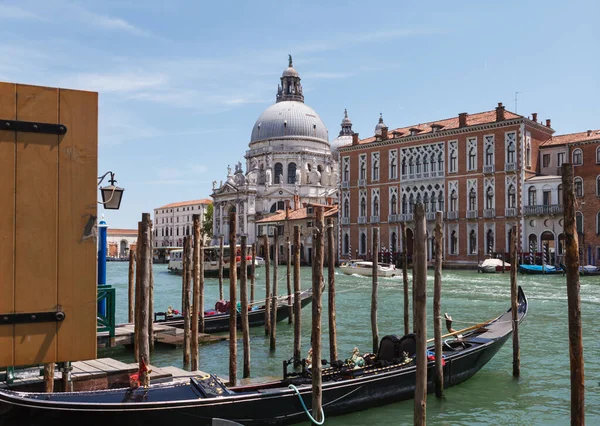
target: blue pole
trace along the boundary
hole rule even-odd
[[[98,279],[97,283],[100,290],[101,286],[106,286],[106,265],[107,243],[107,224],[105,220],[101,219],[98,225],[99,235],[98,254],[97,259],[98,257]],[[98,302],[98,315],[106,316],[106,301],[107,300],[103,299]]]

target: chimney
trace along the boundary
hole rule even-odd
[[[587,130],[587,136],[590,137],[591,136],[592,130]]]
[[[537,122],[537,113],[532,113],[532,121]]]
[[[287,220],[289,218],[290,202],[287,198],[285,201],[285,219]]]
[[[550,129],[551,125],[551,119],[546,119],[546,127],[549,127]]]
[[[355,132],[354,132],[352,136],[352,145],[358,145],[359,138],[359,134]]]
[[[303,202],[302,204],[303,208],[306,208],[308,203],[307,202]]]
[[[381,139],[383,140],[387,140],[388,138],[388,129],[387,127],[383,127],[382,130]]]
[[[496,121],[501,121],[505,120],[505,107],[501,104],[503,103],[499,102],[497,107],[496,108]]]
[[[328,205],[332,205],[333,201],[332,197],[327,197],[326,200],[326,204]]]
[[[466,127],[467,125],[467,115],[469,115],[465,112],[463,112],[458,114],[459,122],[459,128]]]
[[[294,210],[297,210],[299,207],[300,201],[300,199],[299,195],[294,195],[294,207],[293,205]]]

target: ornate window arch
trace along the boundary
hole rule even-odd
[[[579,148],[575,148],[577,149],[573,150],[572,157],[572,161],[575,166],[583,165],[583,154],[581,149]]]

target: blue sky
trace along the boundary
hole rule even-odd
[[[332,139],[337,136],[345,107],[361,138],[372,135],[380,113],[390,128],[451,117],[461,112],[473,113],[493,109],[500,101],[513,112],[518,91],[517,113],[528,115],[536,111],[540,120],[550,119],[558,134],[600,128],[599,35],[597,28],[600,5],[593,1],[502,1],[428,2],[376,1],[221,2],[129,0],[77,1],[14,1],[0,0],[0,81],[97,91],[99,95],[99,175],[111,169],[125,192],[120,210],[103,212],[111,228],[136,228],[142,213],[171,202],[209,197],[213,180],[225,179],[227,165],[242,161],[254,122],[263,110],[274,102],[278,81],[290,52],[302,80],[306,102],[320,114]]]

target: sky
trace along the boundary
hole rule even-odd
[[[0,81],[94,91],[99,93],[98,177],[110,170],[125,190],[120,210],[98,210],[110,227],[136,229],[142,215],[168,203],[211,197],[212,181],[226,180],[227,166],[243,162],[253,125],[263,110],[274,103],[279,78],[291,54],[302,81],[306,103],[319,113],[333,141],[339,131],[345,108],[360,139],[373,135],[380,113],[389,129],[493,109],[500,101],[510,110],[527,116],[536,111],[540,120],[550,119],[557,135],[600,128],[600,33],[597,29],[600,3],[595,1],[466,1],[462,2],[354,1],[182,1],[129,0],[75,1],[70,0],[20,1],[0,0]]]

